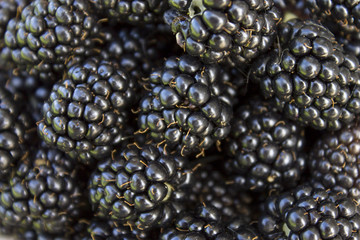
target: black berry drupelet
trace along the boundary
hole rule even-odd
[[[272,0],[249,1],[239,0],[184,0],[168,0],[169,4],[172,9],[166,12],[164,16],[166,22],[170,25],[178,43],[188,54],[201,57],[204,62],[209,63],[215,63],[228,58],[239,67],[243,67],[243,63],[248,63],[262,53],[268,50],[274,41],[277,22],[281,20],[281,16],[278,10],[274,7]]]
[[[106,18],[111,22],[122,22],[129,23],[133,25],[141,26],[145,23],[158,23],[162,22],[162,17],[165,10],[169,8],[167,2],[168,1],[158,0],[115,0],[111,1],[101,0],[93,0],[91,2],[101,15],[102,17]]]
[[[305,156],[302,152],[304,149],[305,142],[304,129],[293,122],[283,118],[281,114],[277,112],[275,107],[268,102],[264,102],[256,98],[250,100],[248,104],[241,105],[236,109],[232,126],[231,133],[227,139],[225,146],[228,155],[228,159],[225,164],[226,172],[234,174],[234,184],[243,189],[255,191],[266,191],[276,189],[280,190],[282,189],[296,186],[300,179],[305,167]]]
[[[11,93],[4,88],[0,86],[0,182],[7,182],[11,172],[13,170],[17,163],[23,156],[26,152],[26,144],[30,139],[32,135],[29,131],[33,126],[34,123],[22,105],[17,99],[16,95]]]
[[[252,65],[251,78],[260,83],[261,92],[265,98],[273,100],[286,117],[319,130],[336,130],[353,121],[355,117],[360,111],[360,87],[359,62],[354,55],[345,53],[342,47],[336,42],[332,33],[323,26],[311,21],[302,21],[294,19],[279,25],[280,49],[275,49],[271,54],[262,56]]]
[[[258,227],[265,239],[274,240],[272,239],[285,240],[294,239],[309,240],[332,239],[337,240],[360,239],[360,218],[358,206],[352,199],[336,191],[316,189],[306,186],[300,186],[293,190],[278,196],[269,198],[265,205],[265,210],[264,215],[258,220]]]
[[[70,65],[74,62],[78,61],[79,57],[92,54],[95,50],[95,45],[102,41],[99,38],[99,26],[97,23],[96,15],[92,13],[89,2],[84,0],[38,0],[30,2],[21,12],[21,17],[11,19],[7,25],[7,29],[5,33],[4,40],[6,47],[10,48],[12,60],[18,65],[30,72],[39,74],[44,79],[53,80],[57,75],[62,73],[66,65]]]
[[[161,149],[152,144],[139,145],[135,143],[134,145],[129,145],[105,161],[100,163],[91,178],[89,185],[90,197],[90,201],[97,217],[108,219],[115,221],[121,225],[126,224],[135,229],[150,229],[156,227],[162,227],[171,222],[176,214],[182,209],[181,205],[184,200],[184,193],[182,188],[186,187],[191,180],[191,172],[187,170],[187,164],[188,160],[178,155],[173,155],[166,153]]]
[[[315,187],[320,187],[338,192],[342,192],[359,201],[360,197],[360,167],[358,162],[360,157],[360,127],[356,124],[352,124],[337,132],[333,133],[327,133],[322,136],[317,141],[309,155],[309,163],[311,170],[311,179]]]
[[[183,156],[192,153],[202,153],[216,142],[225,138],[228,134],[230,130],[230,121],[232,117],[232,113],[231,100],[226,89],[228,87],[222,82],[223,73],[222,69],[217,65],[207,65],[203,64],[196,58],[184,54],[181,58],[171,57],[165,61],[163,68],[156,70],[152,72],[149,79],[151,91],[141,100],[140,105],[138,121],[140,129],[138,132],[142,133],[147,132],[153,140],[169,149],[177,149]]]
[[[34,229],[37,233],[60,234],[64,236],[69,233],[73,222],[80,214],[79,210],[82,203],[80,188],[81,185],[77,182],[76,175],[76,170],[72,162],[63,155],[60,151],[52,149],[40,148],[23,157],[13,172],[13,176],[9,182],[9,186],[0,193],[0,215],[3,225],[15,227],[30,228]]]
[[[107,156],[109,156],[115,145],[120,144],[125,136],[131,129],[127,122],[131,115],[130,108],[136,101],[136,84],[120,66],[115,61],[109,60],[103,60],[99,57],[94,57],[88,59],[81,64],[77,64],[70,68],[64,79],[55,84],[50,94],[49,100],[43,104],[43,121],[39,122],[38,129],[39,136],[49,145],[57,148],[64,152],[68,153],[73,159],[77,159],[86,164],[91,164],[97,159],[102,159]]]

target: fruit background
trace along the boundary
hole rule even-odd
[[[360,0],[67,0],[0,0],[0,235],[0,239],[35,240],[140,240],[357,240],[360,236]]]

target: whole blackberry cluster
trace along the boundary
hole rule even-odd
[[[225,138],[228,134],[230,130],[230,122],[232,115],[231,101],[228,97],[227,87],[222,81],[222,72],[219,66],[215,65],[206,65],[201,63],[195,58],[188,55],[184,55],[179,58],[171,57],[165,61],[164,67],[151,73],[149,80],[151,90],[140,102],[140,111],[138,119],[139,131],[141,133],[147,132],[154,141],[171,149],[178,149],[182,156],[195,152],[202,154],[204,150],[208,149],[216,142]]]
[[[99,0],[90,1],[103,17],[107,18],[111,21],[116,23],[119,22],[124,22],[140,26],[145,23],[156,23],[161,22],[162,17],[164,12],[168,7],[167,1],[157,0],[115,0],[111,1]]]
[[[48,101],[44,103],[42,110],[44,119],[38,125],[38,133],[41,139],[49,145],[57,148],[74,158],[86,164],[90,164],[96,160],[102,159],[110,154],[114,147],[122,142],[129,129],[126,128],[127,119],[131,113],[129,109],[136,98],[136,84],[118,64],[114,61],[101,60],[100,56],[88,59],[83,64],[77,64],[70,68],[64,79],[56,83],[53,87]]]
[[[90,199],[91,204],[96,216],[103,218],[108,218],[121,224],[127,224],[132,228],[141,230],[156,227],[163,227],[170,223],[179,210],[179,202],[183,201],[185,196],[182,190],[191,180],[191,172],[187,170],[187,164],[188,160],[178,155],[171,155],[158,148],[154,144],[150,144],[139,145],[135,142],[134,145],[130,145],[116,154],[111,158],[99,163],[91,178],[89,185]]]
[[[359,181],[360,123],[360,0],[31,0],[0,0],[0,235],[11,235],[17,240],[324,240],[360,240],[360,186]]]
[[[353,124],[333,134],[325,134],[317,141],[309,155],[309,164],[311,168],[311,178],[315,187],[327,189],[331,189],[337,192],[341,192],[359,201],[360,201],[360,168],[359,164],[360,152],[360,128],[357,124]]]
[[[327,29],[321,25],[311,21],[301,21],[297,19],[281,24],[279,32],[280,40],[280,49],[276,49],[259,59],[252,67],[251,75],[253,80],[260,84],[261,92],[265,98],[273,100],[286,117],[308,126],[321,130],[337,130],[353,121],[360,110],[360,86],[359,63],[355,56],[345,52],[341,46],[336,42],[333,34]]]
[[[234,184],[245,190],[258,191],[262,191],[294,187],[298,183],[305,168],[306,157],[303,153],[305,141],[304,129],[297,125],[293,122],[283,118],[276,110],[275,106],[257,99],[251,99],[248,104],[240,105],[235,112],[235,117],[232,123],[231,133],[227,140],[226,147],[228,158],[225,165],[227,172],[234,174]]]
[[[173,32],[176,36],[177,44],[185,50],[188,54],[199,57],[206,63],[217,63],[227,58],[241,68],[244,63],[248,63],[262,53],[268,50],[272,44],[276,36],[276,25],[281,19],[281,15],[277,9],[273,7],[273,0],[248,1],[240,0],[186,0],[182,1],[176,0],[168,0],[169,4],[172,9],[166,12],[165,21],[170,25]]]
[[[335,191],[329,190],[316,189],[306,185],[300,186],[291,191],[269,199],[264,206],[264,215],[258,220],[258,226],[265,239],[273,240],[274,239],[336,239],[342,240],[349,239],[360,239],[360,218],[358,205],[347,196],[341,193]]]
[[[70,65],[80,57],[90,55],[94,52],[96,43],[101,42],[98,35],[100,30],[97,24],[97,18],[93,13],[88,2],[83,0],[37,0],[30,2],[21,12],[21,16],[13,18],[8,22],[4,38],[5,45],[11,49],[11,55],[12,59],[17,65],[22,67],[35,74],[39,74],[42,79],[52,80],[56,79],[56,74],[61,74],[66,65]]]
[[[75,217],[80,215],[81,196],[80,187],[76,179],[76,170],[73,163],[69,160],[58,150],[41,148],[23,157],[12,173],[12,177],[7,188],[2,190],[0,194],[0,215],[3,225],[11,227],[33,228],[37,233],[62,234],[66,236],[70,229]]]

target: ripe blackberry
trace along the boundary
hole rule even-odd
[[[129,125],[125,125],[129,117],[131,118],[130,108],[136,99],[136,84],[118,64],[114,61],[101,60],[101,58],[94,57],[88,59],[81,64],[77,64],[70,68],[64,79],[55,84],[50,94],[49,100],[43,104],[43,115],[44,119],[38,125],[38,132],[40,137],[49,145],[55,147],[68,154],[74,159],[78,159],[85,164],[92,164],[95,160],[99,160],[109,156],[114,147],[121,142],[126,134],[131,130]]]
[[[242,216],[238,216],[227,224],[228,228],[234,232],[235,234],[235,239],[238,240],[263,240],[262,236],[258,230],[254,225],[250,223],[250,219],[246,217]]]
[[[44,75],[43,79],[55,79],[57,74],[61,74],[66,65],[71,65],[72,61],[77,61],[77,57],[93,54],[95,44],[99,41],[98,35],[99,29],[95,15],[91,11],[89,3],[83,0],[35,0],[28,4],[22,11],[19,19],[15,17],[8,22],[4,40],[6,46],[11,49],[12,60],[19,66],[26,67],[28,71],[40,73]]]
[[[323,24],[329,26],[334,25],[338,28],[346,31],[351,28],[356,28],[360,29],[360,2],[357,0],[348,0],[344,1],[330,0],[305,0],[305,5],[310,12],[312,16],[313,16]]]
[[[29,131],[32,126],[32,120],[18,100],[16,95],[12,94],[8,91],[2,87],[0,87],[0,178],[2,183],[0,185],[0,189],[4,188],[3,183],[7,182],[11,172],[16,165],[20,158],[25,154],[26,150],[26,141],[30,140],[32,135]]]
[[[188,204],[190,208],[200,203],[205,202],[209,203],[220,211],[223,220],[228,221],[240,215],[243,217],[254,217],[254,212],[251,206],[254,200],[252,196],[249,193],[240,191],[226,181],[226,177],[214,167],[206,167],[203,169],[198,169],[193,172],[193,182],[189,190],[188,197]]]
[[[62,234],[66,236],[75,218],[80,215],[79,209],[81,202],[81,196],[80,187],[76,178],[76,171],[72,162],[65,158],[62,153],[56,150],[41,148],[33,154],[28,154],[22,158],[13,174],[14,175],[9,182],[9,187],[0,193],[0,216],[3,225],[13,227],[33,228],[37,233]]]
[[[360,156],[360,128],[357,124],[353,124],[337,132],[324,134],[316,143],[313,147],[309,157],[309,163],[311,170],[311,179],[315,187],[320,187],[338,192],[342,192],[355,199],[360,200],[360,167],[358,163],[358,160]]]
[[[164,230],[160,237],[160,240],[172,240],[179,239],[183,240],[192,239],[200,240],[211,239],[220,239],[235,240],[234,232],[226,227],[226,225],[222,222],[221,215],[218,209],[210,204],[205,203],[198,207],[193,211],[185,211],[181,213],[176,217],[173,227]]]
[[[129,145],[120,152],[111,158],[99,164],[96,171],[92,175],[89,185],[90,191],[90,201],[97,217],[110,219],[121,224],[126,224],[135,229],[141,230],[164,226],[170,222],[181,208],[181,203],[184,199],[184,193],[181,188],[186,186],[191,179],[191,172],[187,172],[187,159],[176,155],[167,154],[154,145],[139,145],[135,143],[135,145]]]
[[[304,148],[305,141],[304,130],[293,122],[285,119],[276,110],[274,106],[267,102],[260,101],[259,99],[251,99],[248,104],[241,105],[236,110],[230,135],[227,139],[226,146],[227,153],[229,158],[225,164],[226,171],[234,174],[235,185],[243,189],[255,191],[262,191],[274,189],[282,189],[296,186],[305,167],[305,156],[302,152]]]
[[[150,235],[149,232],[139,230],[135,229],[131,229],[131,226],[123,226],[121,223],[120,225],[115,222],[108,220],[94,218],[88,223],[87,223],[82,232],[76,232],[73,238],[75,240],[113,240],[118,239],[127,240],[152,239],[156,239],[154,235]]]
[[[157,0],[115,0],[111,1],[99,0],[93,0],[91,2],[101,15],[106,18],[113,22],[124,22],[140,26],[145,23],[157,23],[162,21],[162,17],[164,12],[168,7],[167,1]]]
[[[270,198],[266,203],[264,215],[258,220],[258,228],[263,234],[265,239],[271,240],[276,239],[282,240],[289,239],[335,239],[339,240],[352,239],[360,239],[360,218],[358,205],[345,195],[335,191],[327,191],[319,189],[315,189],[309,186],[300,186],[295,189],[279,196]]]
[[[277,22],[281,20],[281,13],[273,6],[273,0],[248,1],[240,0],[233,1],[227,0],[217,1],[219,0],[169,0],[169,5],[174,10],[169,10],[165,15],[165,20],[171,27],[174,34],[176,34],[177,43],[181,47],[190,55],[201,57],[204,62],[209,63],[215,63],[228,58],[239,67],[243,67],[243,63],[248,63],[262,53],[268,50],[274,41]]]
[[[359,62],[354,55],[345,53],[342,47],[336,42],[332,33],[323,26],[311,21],[294,20],[282,24],[279,28],[280,48],[273,51],[269,55],[261,57],[252,66],[251,78],[259,82],[263,96],[274,101],[279,109],[283,111],[286,117],[319,130],[336,130],[351,122],[360,111],[360,87]]]
[[[209,65],[203,64],[196,58],[184,54],[181,58],[172,57],[166,60],[163,68],[156,70],[151,74],[149,79],[151,90],[140,102],[140,111],[138,119],[138,123],[141,133],[148,132],[152,139],[170,149],[178,149],[182,156],[195,152],[202,153],[217,141],[225,138],[228,134],[230,130],[230,121],[232,117],[231,99],[229,97],[226,85],[222,83],[223,72],[218,65]]]

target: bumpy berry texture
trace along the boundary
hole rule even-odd
[[[192,212],[183,212],[179,214],[176,218],[174,223],[174,227],[170,228],[164,230],[160,237],[161,240],[170,240],[179,239],[183,240],[188,239],[197,239],[201,240],[210,239],[224,239],[235,240],[234,234],[230,229],[226,228],[225,224],[221,220],[221,214],[217,208],[209,204],[204,203],[204,205],[202,205],[197,208]]]
[[[16,95],[11,93],[2,87],[0,87],[0,176],[1,182],[6,183],[9,177],[11,172],[16,164],[23,156],[26,152],[26,143],[32,135],[28,133],[33,123],[30,117],[23,108],[20,102],[16,99]]]
[[[209,203],[220,211],[223,220],[228,221],[240,215],[249,218],[254,216],[254,213],[251,208],[254,199],[249,193],[240,191],[237,188],[227,181],[226,176],[215,168],[209,167],[197,169],[193,171],[193,182],[188,192],[188,203],[189,207],[192,207],[203,202]],[[222,162],[222,159],[218,160]]]
[[[276,27],[277,22],[282,18],[277,9],[273,7],[273,0],[250,1],[238,0],[187,0],[183,1],[175,0],[169,0],[169,5],[175,10],[169,10],[165,15],[165,21],[170,25],[178,43],[188,54],[201,57],[206,63],[215,63],[228,58],[239,67],[243,67],[243,63],[248,63],[260,54],[268,50],[273,42],[275,37]]]
[[[286,117],[319,130],[337,130],[353,121],[355,117],[360,111],[360,86],[359,63],[354,55],[345,53],[342,47],[336,42],[332,33],[323,26],[311,21],[291,20],[279,26],[280,49],[275,49],[271,54],[260,57],[252,67],[251,78],[259,83],[262,93],[265,98],[273,100]]]
[[[154,145],[150,144],[140,145],[136,144],[127,147],[117,154],[103,162],[99,163],[97,169],[93,174],[89,183],[90,199],[93,209],[98,217],[110,219],[122,224],[130,224],[130,226],[141,230],[164,226],[172,221],[175,215],[181,208],[182,201],[184,201],[184,193],[182,189],[191,181],[191,172],[187,170],[187,164],[188,160],[178,155],[173,155],[165,153]]]
[[[228,228],[234,232],[236,240],[263,240],[263,239],[260,233],[254,224],[250,224],[250,222],[249,218],[242,216],[238,216],[228,223],[227,224]]]
[[[327,189],[331,189],[338,192],[342,192],[355,199],[360,200],[360,168],[358,163],[360,156],[360,128],[356,123],[334,133],[326,133],[319,139],[313,147],[309,157],[309,163],[311,170],[311,179],[315,187],[321,187]]]
[[[354,201],[345,195],[335,191],[318,189],[313,188],[305,185],[306,186],[300,186],[293,190],[278,196],[269,198],[265,205],[265,210],[264,215],[258,220],[258,227],[266,239],[277,239],[281,240],[290,239],[335,239],[339,240],[352,239],[360,239],[360,218],[358,206]]]
[[[264,102],[256,98],[250,100],[248,104],[240,105],[235,112],[231,132],[225,144],[228,157],[225,166],[228,173],[234,174],[234,184],[243,189],[255,191],[266,191],[274,189],[280,190],[284,188],[294,187],[300,179],[305,167],[305,154],[301,153],[304,149],[305,143],[304,129],[293,122],[283,118],[281,114],[277,112],[275,107],[268,102]]]
[[[114,147],[122,142],[124,136],[131,130],[127,125],[127,119],[131,114],[130,109],[136,98],[136,83],[127,74],[124,70],[119,67],[116,61],[107,61],[94,57],[87,60],[81,64],[77,64],[70,68],[65,78],[54,85],[49,97],[48,101],[44,103],[42,111],[44,119],[38,125],[38,132],[40,137],[50,146],[56,147],[62,151],[70,155],[73,159],[77,159],[86,164],[91,164],[96,160],[109,156]]]
[[[5,45],[11,49],[11,56],[13,61],[19,66],[26,67],[27,70],[33,73],[41,73],[44,79],[53,79],[64,70],[65,66],[77,61],[78,57],[93,54],[95,43],[99,42],[98,36],[99,28],[97,22],[96,15],[92,14],[89,3],[82,0],[73,0],[69,1],[63,0],[37,0],[30,3],[21,11],[21,17],[11,19],[8,24],[4,39]]]
[[[156,237],[148,233],[148,232],[135,229],[131,229],[131,226],[124,226],[121,224],[116,224],[115,222],[98,218],[94,218],[89,222],[86,220],[81,223],[78,223],[78,225],[84,225],[82,231],[76,234],[73,239],[76,240],[113,240],[117,239],[128,240],[151,239],[156,239]]]
[[[216,142],[225,138],[228,134],[230,130],[230,121],[232,117],[231,101],[226,88],[222,81],[222,71],[218,65],[204,65],[197,59],[188,55],[184,55],[179,58],[171,57],[165,61],[163,68],[152,72],[149,79],[151,90],[140,102],[140,111],[138,120],[138,124],[140,128],[139,133],[148,133],[152,139],[170,149],[177,149],[183,156],[196,152],[201,154]]]
[[[60,234],[65,235],[69,231],[74,220],[80,214],[79,209],[81,202],[81,197],[80,186],[76,179],[76,171],[71,161],[66,158],[61,152],[51,149],[40,148],[40,149],[27,155],[19,162],[7,189],[3,190],[0,195],[0,215],[3,225],[13,227],[33,228],[37,233]]]
[[[162,21],[162,17],[164,12],[168,7],[167,1],[157,0],[116,0],[112,1],[98,0],[90,1],[103,17],[108,18],[112,22],[124,22],[140,26],[145,23],[156,23]]]
[[[330,0],[305,0],[305,5],[311,13],[311,15],[322,23],[326,25],[334,25],[341,30],[346,31],[356,28],[360,29],[360,2],[357,0],[348,0],[344,1]]]

